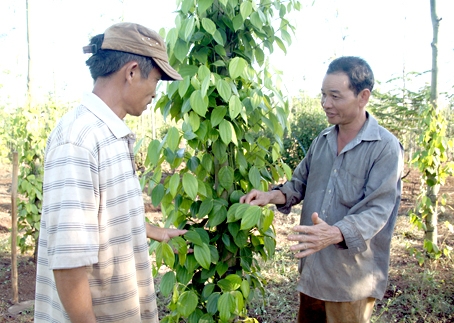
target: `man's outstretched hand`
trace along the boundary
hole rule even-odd
[[[314,212],[311,217],[313,224],[312,226],[298,225],[293,228],[292,230],[300,234],[293,234],[288,236],[288,241],[297,241],[297,244],[290,247],[290,251],[296,251],[295,258],[302,258],[314,253],[330,245],[339,243],[343,241],[343,236],[339,228],[327,224],[326,222],[319,218],[318,213]]]

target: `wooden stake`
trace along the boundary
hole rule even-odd
[[[12,222],[11,229],[12,227],[11,238],[11,273],[12,291],[13,295],[12,300],[13,304],[19,303],[18,288],[18,282],[17,259],[17,201],[18,179],[18,153],[13,151],[13,171],[12,176],[11,199],[11,214]]]

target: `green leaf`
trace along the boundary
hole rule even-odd
[[[191,242],[196,245],[200,245],[199,246],[203,245],[203,241],[198,232],[194,231],[189,231],[185,233],[184,236],[186,240]]]
[[[194,111],[199,115],[203,117],[205,117],[206,111],[207,113],[208,104],[208,100],[204,97],[203,97],[201,92],[200,90],[196,90],[191,94],[190,101],[191,106]]]
[[[276,42],[281,49],[286,55],[287,53],[287,52],[286,48],[284,44],[280,38],[275,36],[274,38]]]
[[[180,97],[182,97],[183,98],[187,91],[189,87],[190,83],[190,78],[189,76],[185,76],[182,81],[179,82],[178,86],[179,86],[178,90]]]
[[[156,140],[154,140],[149,144],[147,152],[147,159],[149,160],[150,164],[151,167],[156,166],[160,156],[160,141]]]
[[[258,189],[260,188],[261,180],[261,176],[259,171],[256,166],[252,166],[249,171],[248,176],[249,181],[250,181],[254,188]]]
[[[227,54],[224,47],[218,44],[216,45],[215,46],[215,51],[219,56],[223,57],[227,55]],[[222,61],[217,61],[213,63],[213,64],[221,66],[225,66],[225,63]]]
[[[243,280],[241,283],[241,287],[240,288],[245,299],[247,299],[249,297],[250,291],[250,286],[248,281],[247,280]]]
[[[239,14],[235,16],[232,21],[234,30],[235,32],[242,28],[244,20],[241,15],[242,14]]]
[[[162,255],[165,263],[168,267],[173,268],[175,260],[175,255],[172,249],[169,245],[169,244],[165,242],[161,242],[162,246]]]
[[[288,181],[291,180],[292,176],[292,171],[291,169],[287,164],[283,163],[282,166],[283,168]]]
[[[270,227],[273,221],[274,217],[274,212],[268,209],[264,209],[263,211],[264,215],[261,229],[262,232],[266,232]]]
[[[202,25],[205,30],[210,34],[212,35],[214,34],[216,30],[216,26],[214,22],[211,19],[207,18],[203,18],[202,21]]]
[[[188,43],[180,39],[178,39],[175,45],[174,52],[175,57],[181,62],[183,62],[187,55],[189,48],[189,47]]]
[[[199,211],[198,217],[201,218],[209,214],[211,211],[213,207],[213,200],[210,198],[208,198],[203,201],[202,202],[200,206]]]
[[[231,282],[231,285],[232,291],[237,289],[240,288],[242,281],[241,277],[235,274],[229,274],[225,279]]]
[[[200,15],[206,11],[213,3],[214,0],[199,0],[198,3],[198,11],[199,15]]]
[[[200,125],[200,118],[198,114],[192,111],[189,114],[189,123],[191,126],[193,132],[195,132],[199,129]]]
[[[179,144],[179,138],[180,140],[178,128],[174,127],[171,127],[168,131],[167,136],[167,140],[166,142],[168,147],[173,151],[174,151],[178,148]]]
[[[232,167],[228,166],[223,166],[219,171],[219,184],[223,187],[228,190],[233,184],[234,175],[234,171]]]
[[[227,146],[231,141],[232,143],[232,135],[233,127],[230,122],[224,119],[223,119],[219,125],[219,132],[222,140]]]
[[[224,222],[227,217],[227,212],[224,206],[221,209],[216,212],[211,212],[209,216],[209,220],[208,225],[210,228],[214,227]]]
[[[211,155],[209,154],[204,154],[202,158],[202,162],[201,163],[203,167],[204,167],[206,171],[210,173],[213,167],[213,159]]]
[[[221,320],[225,321],[229,321],[230,317],[231,317],[232,313],[234,313],[236,307],[236,303],[234,297],[229,293],[224,293],[219,297],[218,304],[218,308],[220,315]]]
[[[182,293],[178,299],[177,306],[177,311],[183,316],[187,317],[196,309],[198,302],[198,298],[194,291],[186,291]]]
[[[196,199],[198,188],[198,183],[196,178],[194,175],[187,173],[186,172],[183,176],[183,186],[184,190],[189,197],[194,200]]]
[[[232,79],[236,79],[238,77],[242,75],[247,65],[247,63],[243,58],[239,57],[236,57],[232,59],[229,65],[229,73]]]
[[[202,300],[208,300],[208,299],[212,294],[214,290],[215,286],[215,284],[211,283],[209,283],[205,285],[202,291],[201,298],[202,296]]]
[[[229,113],[230,117],[232,120],[236,118],[241,111],[242,108],[242,104],[238,96],[237,95],[233,95],[230,97],[229,104]]]
[[[221,276],[222,276],[227,272],[228,268],[228,264],[225,262],[219,262],[216,266],[216,271],[220,277]]]
[[[224,40],[219,30],[216,30],[213,35],[213,38],[219,45],[224,46]]]
[[[259,14],[257,12],[253,12],[251,15],[250,20],[253,26],[257,28],[258,30],[262,30],[263,24],[262,20],[260,18]]]
[[[176,283],[176,280],[175,273],[171,271],[172,272],[167,272],[162,278],[160,284],[160,291],[165,297],[169,296],[173,289]]]
[[[194,31],[194,23],[195,25],[194,17],[190,17],[185,20],[185,23],[186,21],[184,32],[184,39],[185,41],[189,41]]]
[[[176,196],[178,188],[180,181],[180,177],[179,173],[174,173],[170,178],[169,182],[169,186],[170,192],[173,198]]]
[[[256,47],[254,51],[256,60],[259,65],[259,66],[263,66],[263,64],[265,60],[265,56],[263,51],[260,47]]]
[[[252,11],[252,3],[249,1],[245,1],[241,3],[240,8],[240,12],[243,19],[244,20],[246,20],[248,18]]]
[[[246,211],[241,221],[241,225],[240,230],[248,230],[253,227],[257,225],[261,215],[261,211],[260,207],[253,205],[255,206],[250,206]]]
[[[221,122],[224,118],[227,112],[227,108],[224,106],[220,106],[213,109],[211,116],[211,123],[212,127],[215,127],[221,123]]]
[[[224,80],[223,79],[219,79],[216,85],[218,92],[222,98],[225,102],[229,102],[229,100],[231,96],[231,88],[229,84]]]
[[[204,244],[200,245],[195,245],[194,248],[194,254],[195,258],[200,265],[205,269],[209,269],[211,261],[211,255],[210,250],[207,244]]]
[[[226,155],[227,146],[220,140],[218,140],[214,142],[213,147],[213,152],[215,156],[218,160],[220,164],[224,163],[227,159],[227,153]]]
[[[218,292],[214,292],[216,293],[211,294],[208,299],[207,302],[207,312],[213,315],[218,311],[218,301],[220,297],[220,293]]]
[[[152,204],[156,207],[160,204],[165,192],[165,190],[164,185],[161,184],[161,183],[154,187],[151,197],[152,201]]]

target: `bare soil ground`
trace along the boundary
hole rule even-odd
[[[378,302],[371,322],[454,322],[454,262],[446,256],[434,263],[427,261],[424,266],[419,266],[417,260],[407,251],[409,246],[420,248],[423,242],[423,233],[412,227],[409,222],[408,211],[413,205],[419,189],[419,174],[413,169],[404,180],[403,197],[393,239],[389,286],[384,299]],[[292,257],[288,249],[287,235],[300,218],[297,211],[286,216],[277,212],[274,223],[277,233],[277,252],[274,261],[263,265],[263,275],[269,280],[265,300],[267,305],[253,304],[248,313],[262,322],[294,322],[298,301],[295,289],[297,278],[297,263]],[[8,313],[8,308],[12,305],[11,276],[11,247],[10,243],[11,213],[11,171],[9,165],[0,167],[0,322],[33,322],[33,312],[32,308],[14,316]],[[35,265],[31,254],[18,256],[19,294],[20,302],[34,299],[35,281]],[[439,219],[439,231],[441,246],[454,247],[453,235],[444,224],[445,220],[454,223],[453,205],[454,207],[454,178],[449,178],[447,183],[442,189],[442,193],[448,194],[449,205]],[[146,206],[147,216],[153,221],[158,222],[160,218],[159,210],[154,209],[146,197]],[[161,311],[165,312],[164,299],[157,301]]]

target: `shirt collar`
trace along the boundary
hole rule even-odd
[[[122,119],[119,118],[98,96],[93,93],[85,93],[82,99],[81,104],[87,108],[101,120],[105,123],[112,133],[116,138],[121,138],[132,134],[132,132],[127,126]]]
[[[361,129],[355,138],[359,141],[370,141],[381,140],[378,123],[376,119],[366,111],[366,121]],[[331,126],[323,131],[322,134],[324,136],[330,135],[329,134],[337,136],[338,129],[337,126]]]

